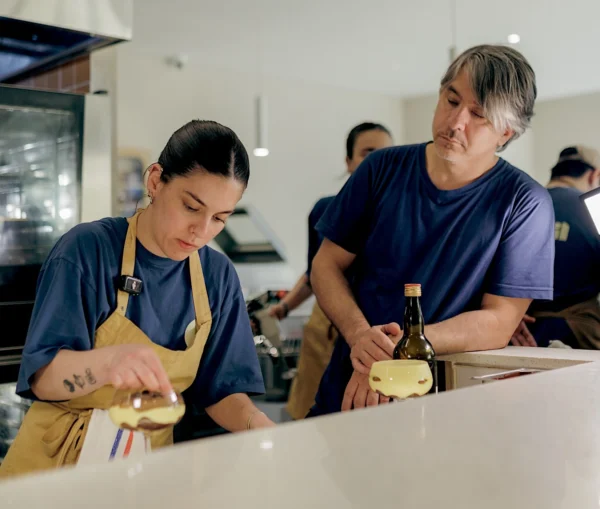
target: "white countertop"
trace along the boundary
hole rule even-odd
[[[147,456],[143,462],[125,461],[94,467],[64,470],[0,483],[0,507],[80,509],[119,507],[151,509],[178,508],[304,509],[381,508],[558,508],[581,509],[600,507],[600,363],[595,362],[374,408],[288,424],[266,431],[258,431],[182,444]],[[506,355],[532,355],[512,350]]]
[[[440,356],[439,360],[454,362],[467,365],[512,368],[524,367],[543,369],[554,369],[571,366],[588,362],[600,362],[600,351],[595,351],[575,349],[516,347],[510,346],[503,349],[495,350],[471,352]]]

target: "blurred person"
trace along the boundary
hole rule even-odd
[[[580,196],[600,186],[600,154],[597,150],[583,146],[570,146],[561,151],[558,161],[551,171],[551,178],[547,187],[553,202],[555,221],[554,301],[537,300],[533,302],[527,314],[517,328],[511,340],[512,345],[548,347],[552,340],[574,348],[600,349],[600,307],[598,303],[598,295],[600,291],[600,236]]]
[[[298,363],[298,370],[292,384],[286,409],[293,419],[301,419],[305,417],[313,404],[320,380],[329,361],[338,334],[336,329],[320,308],[316,302],[311,315],[305,326]],[[323,238],[316,229],[316,225],[335,196],[327,196],[319,200],[310,212],[308,220],[308,256],[307,271],[301,276],[292,290],[277,304],[270,308],[270,314],[281,320],[300,305],[313,294],[310,282],[310,275],[313,259],[321,244]],[[374,151],[383,148],[390,147],[393,143],[390,131],[380,123],[364,122],[351,129],[346,141],[346,173],[351,175],[365,158]]]

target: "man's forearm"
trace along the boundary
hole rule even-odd
[[[460,314],[450,319],[425,327],[425,335],[432,344],[437,355],[471,351],[498,349],[504,348],[508,344],[513,330],[502,321],[494,310],[478,310]]]
[[[327,262],[316,257],[313,263],[311,278],[312,287],[321,308],[347,341],[357,331],[369,329],[370,325],[356,303],[348,282],[343,272],[335,263]]]

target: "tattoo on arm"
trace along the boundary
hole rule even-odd
[[[73,375],[74,379],[74,382],[78,387],[83,388],[85,385],[84,379],[80,376],[75,374]]]
[[[76,385],[83,390],[86,380],[90,385],[94,385],[97,382],[90,368],[85,369],[85,381],[84,377],[73,373],[73,382],[67,379],[63,380],[63,384],[66,389],[67,390],[72,393],[76,390]]]
[[[87,368],[85,372],[85,376],[87,381],[90,385],[96,384],[96,380],[92,373],[90,368]]]

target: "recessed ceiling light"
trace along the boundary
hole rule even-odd
[[[517,34],[512,34],[508,35],[508,42],[512,44],[516,44],[520,42],[520,36]]]

